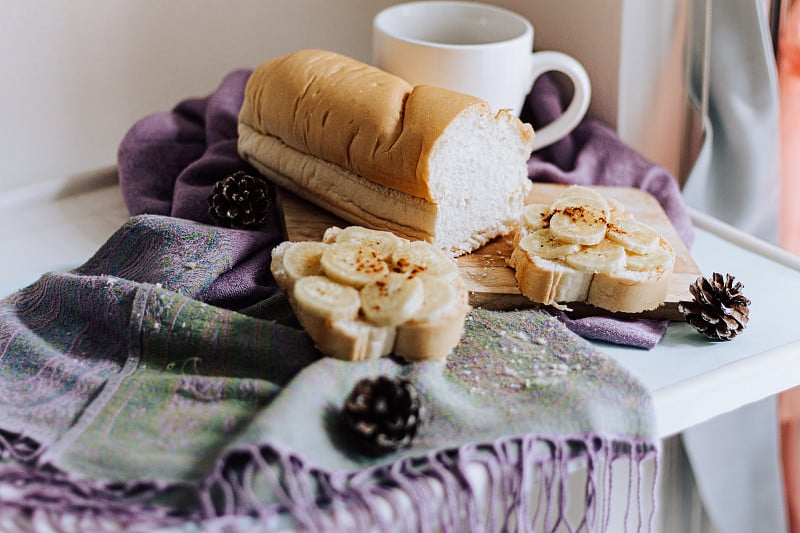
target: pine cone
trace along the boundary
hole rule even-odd
[[[379,455],[410,445],[416,433],[420,418],[420,402],[418,394],[413,385],[407,380],[379,376],[374,379],[364,378],[355,385],[344,405],[344,417],[349,427],[358,437],[365,451],[373,455]]]
[[[742,285],[739,281],[734,284],[734,277],[728,274],[723,278],[722,274],[713,273],[711,280],[700,276],[689,288],[694,301],[680,301],[678,305],[679,310],[693,327],[708,337],[714,340],[730,340],[741,332],[746,326],[749,320],[749,306],[751,302],[741,293]]]
[[[242,171],[238,171],[233,174],[215,183],[213,193],[208,197],[209,213],[216,223],[220,226],[241,229],[255,228],[264,224],[271,203],[269,198],[267,185],[264,180],[254,177]]]

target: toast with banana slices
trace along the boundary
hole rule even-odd
[[[351,226],[344,228],[332,227],[327,230],[321,242],[283,242],[273,250],[271,270],[280,288],[285,291],[300,323],[324,354],[343,360],[362,360],[384,356],[392,353],[410,361],[445,358],[460,340],[469,306],[467,291],[454,261],[440,249],[426,242],[406,240],[390,232]]]
[[[514,239],[514,248],[508,262],[514,270],[521,292],[531,300],[545,304],[565,307],[574,302],[584,302],[613,312],[636,313],[657,308],[665,299],[675,262],[675,255],[669,243],[655,230],[626,212],[623,204],[604,196],[596,189],[580,186],[570,186],[550,204],[531,204],[525,207],[519,229]]]

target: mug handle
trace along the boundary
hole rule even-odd
[[[531,54],[531,67],[530,88],[539,76],[549,71],[561,72],[568,76],[572,83],[574,90],[572,99],[569,105],[562,115],[550,123],[536,131],[533,142],[533,152],[554,143],[567,135],[576,127],[587,112],[591,98],[591,84],[587,73],[583,66],[575,59],[563,53],[554,51],[540,51]]]

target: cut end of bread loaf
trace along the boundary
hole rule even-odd
[[[460,341],[466,316],[469,311],[467,290],[452,259],[428,243],[403,239],[389,232],[352,226],[344,229],[332,228],[325,233],[323,242],[283,242],[273,250],[271,270],[279,286],[287,295],[297,318],[323,354],[343,360],[364,360],[394,354],[410,361],[443,360]]]
[[[526,206],[508,263],[513,268],[521,293],[533,301],[562,308],[575,303],[586,303],[612,312],[635,313],[652,310],[662,305],[669,289],[669,284],[675,262],[675,255],[669,243],[653,229],[625,213],[622,204],[607,201],[594,189],[573,185],[551,204]]]
[[[503,109],[495,114],[483,100],[431,86],[410,87],[405,81],[370,66],[331,52],[305,50],[270,61],[255,70],[249,81],[239,119],[239,153],[270,180],[354,224],[391,231],[413,239],[423,239],[455,256],[471,252],[497,236],[509,234],[518,218],[531,185],[526,172],[533,139],[533,129]]]
[[[530,143],[520,139],[528,136],[527,132],[521,133],[518,119],[504,110],[494,116],[486,106],[473,106],[460,114],[449,124],[435,142],[427,162],[430,194],[438,212],[433,232],[433,243],[457,256],[477,249],[495,237],[509,234],[516,225],[531,187],[527,172],[527,162],[530,155]]]

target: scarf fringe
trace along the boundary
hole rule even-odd
[[[238,447],[227,454],[200,488],[203,512],[208,523],[225,523],[225,531],[237,531],[233,517],[246,517],[268,528],[287,524],[301,531],[459,532],[532,531],[580,533],[610,530],[612,523],[611,488],[626,490],[624,515],[621,519],[625,531],[651,531],[656,502],[655,475],[650,483],[643,482],[643,463],[652,461],[657,474],[657,445],[637,438],[608,438],[591,434],[558,439],[533,436],[500,439],[490,444],[474,445],[407,458],[354,473],[322,471],[290,452],[268,445]],[[571,502],[569,476],[584,468],[583,501]],[[627,472],[626,487],[613,481],[613,466],[624,460]],[[275,499],[268,502],[259,497],[259,489],[269,491]],[[612,524],[618,531],[620,517]],[[646,514],[645,503],[649,503],[650,513]]]
[[[238,447],[226,453],[200,487],[142,481],[120,482],[75,478],[53,468],[8,461],[0,462],[0,526],[6,530],[27,531],[32,527],[59,532],[84,531],[153,531],[191,522],[204,531],[250,531],[254,528],[292,527],[300,531],[453,532],[535,531],[580,533],[619,530],[619,517],[612,523],[612,487],[625,490],[624,531],[652,531],[656,503],[657,445],[638,438],[605,437],[590,434],[557,439],[532,435],[500,439],[488,444],[473,444],[402,459],[353,473],[325,471],[288,451],[267,444]],[[178,490],[198,503],[190,510],[163,505]],[[569,478],[584,475],[582,500],[570,502],[570,498],[581,492]],[[628,479],[614,480],[613,466],[623,460]],[[643,482],[643,467],[648,460],[654,465],[652,480]],[[27,439],[26,447],[36,443]],[[11,527],[17,522],[26,526]]]
[[[42,445],[36,440],[21,433],[12,432],[0,430],[0,460],[6,460],[10,459],[22,463],[35,461],[42,453],[44,449]]]
[[[54,468],[21,464],[14,462],[2,462],[0,466],[0,531],[48,531],[61,532],[152,531],[159,528],[174,526],[197,519],[197,514],[146,503],[172,492],[175,486],[137,481],[126,482],[108,481],[72,477]]]

